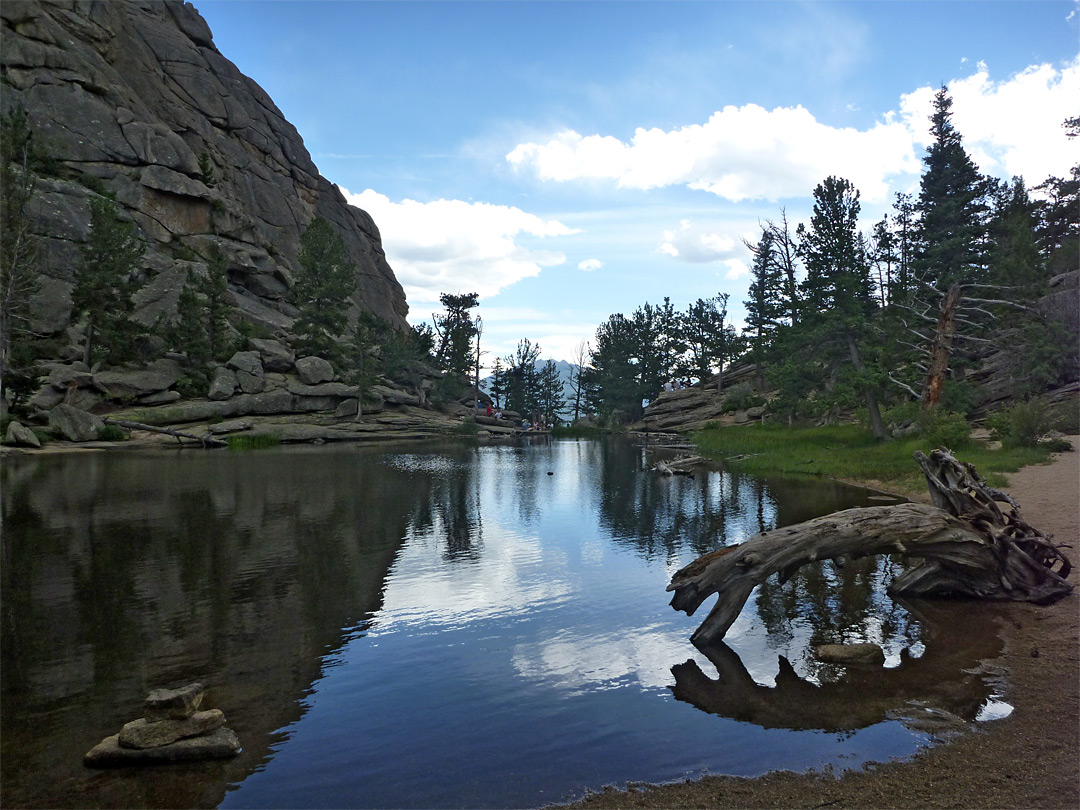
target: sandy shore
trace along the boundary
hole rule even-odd
[[[759,778],[707,777],[697,781],[593,794],[574,807],[716,808],[1080,808],[1080,596],[1075,592],[1049,607],[1026,604],[986,605],[999,624],[1005,652],[994,663],[1008,669],[1006,698],[1015,708],[1008,718],[980,725],[980,729],[928,749],[908,761],[879,764],[838,777],[816,773],[775,772]],[[1009,476],[1007,490],[1020,505],[1027,522],[1075,548],[1065,551],[1076,566],[1080,544],[1080,452],[1057,454],[1049,465],[1026,468]],[[1080,437],[1069,437],[1075,449],[1080,447]],[[1069,580],[1079,579],[1075,567]]]

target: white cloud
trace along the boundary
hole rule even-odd
[[[721,261],[731,258],[742,246],[735,239],[725,234],[718,233],[704,226],[696,225],[690,220],[685,219],[681,221],[678,229],[663,231],[663,240],[657,250],[661,253],[691,263],[703,263]]]
[[[600,269],[604,266],[604,262],[594,258],[579,261],[578,267],[581,271],[590,272]]]
[[[821,123],[802,106],[765,109],[757,105],[728,106],[710,116],[707,122],[669,130],[637,128],[629,144],[609,135],[583,135],[571,130],[560,131],[545,142],[520,143],[505,156],[511,166],[548,181],[611,180],[620,188],[644,190],[677,185],[703,190],[733,201],[805,197],[826,175],[837,175],[852,180],[866,202],[883,202],[889,197],[892,182],[906,175],[916,177],[922,168],[915,149],[926,144],[931,101],[936,88],[923,87],[900,97],[899,112],[890,112],[868,129],[838,128]],[[1080,58],[1060,70],[1050,65],[1037,65],[999,82],[991,81],[987,64],[980,62],[974,75],[948,83],[954,102],[954,121],[973,157],[984,172],[1005,176],[1021,173],[1033,186],[1050,174],[1064,175],[1076,161],[1080,145],[1065,138],[1061,123],[1075,112],[1075,99],[1080,97]],[[682,248],[668,239],[663,251],[682,257]]]
[[[713,114],[705,124],[696,124],[669,131],[638,128],[629,144],[609,136],[584,136],[569,130],[559,133],[546,143],[520,143],[505,157],[518,170],[532,169],[541,179],[559,181],[577,179],[614,180],[619,187],[646,190],[675,184],[705,190],[736,202],[746,199],[778,199],[805,195],[824,177],[834,173],[851,179],[867,198],[880,199],[887,195],[889,176],[919,171],[908,128],[901,121],[881,121],[866,131],[821,125],[804,107],[766,109],[752,103],[741,107],[729,106]]]
[[[750,270],[746,263],[736,257],[723,262],[728,268],[724,278],[731,280],[735,280],[749,275]]]
[[[411,304],[436,301],[441,292],[478,292],[483,299],[522,279],[540,274],[542,268],[563,264],[566,259],[562,252],[529,248],[519,242],[522,236],[547,238],[570,235],[579,232],[555,220],[546,220],[515,207],[444,199],[426,203],[406,199],[398,204],[370,188],[356,195],[341,188],[348,202],[367,211],[379,225],[388,259]]]
[[[980,61],[974,74],[947,84],[952,100],[953,123],[962,136],[964,145],[983,172],[1005,178],[1021,174],[1031,188],[1050,175],[1065,176],[1080,158],[1080,143],[1066,138],[1062,122],[1076,113],[1076,101],[1080,96],[1080,61],[1079,57],[1060,70],[1048,64],[1031,66],[1004,81],[996,82],[990,78],[988,65]],[[916,142],[923,146],[929,143],[929,117],[936,88],[924,87],[903,96],[900,103],[901,113],[913,132]]]

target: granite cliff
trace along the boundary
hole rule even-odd
[[[358,272],[352,313],[363,307],[404,329],[407,310],[404,294],[385,258],[378,229],[368,214],[346,203],[339,189],[320,175],[297,132],[264,91],[217,50],[209,27],[191,4],[177,0],[129,0],[125,2],[6,0],[0,5],[2,105],[5,114],[21,106],[58,169],[38,179],[31,204],[32,230],[41,238],[41,285],[32,303],[32,330],[73,345],[79,339],[71,324],[71,289],[80,246],[88,236],[91,199],[103,192],[114,196],[124,214],[134,221],[146,243],[135,317],[146,326],[175,313],[177,298],[189,273],[201,271],[214,241],[226,251],[234,315],[277,336],[289,331],[297,311],[289,301],[302,231],[317,215],[331,221],[343,237]]]

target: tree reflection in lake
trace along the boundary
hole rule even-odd
[[[644,450],[624,441],[556,441],[538,438],[516,445],[287,448],[251,453],[153,452],[6,457],[2,467],[2,786],[5,804],[33,806],[123,805],[128,806],[535,806],[626,779],[670,780],[707,770],[743,774],[904,755],[921,740],[876,712],[851,709],[873,727],[825,745],[810,732],[775,732],[719,717],[740,695],[765,712],[770,702],[783,707],[790,673],[776,670],[781,654],[814,695],[831,695],[838,672],[817,664],[806,652],[811,641],[880,640],[898,664],[901,650],[926,643],[927,654],[888,672],[889,700],[923,696],[963,715],[978,696],[968,688],[935,687],[919,673],[934,670],[942,684],[960,684],[971,655],[955,658],[926,641],[927,627],[883,596],[888,562],[806,570],[783,588],[767,582],[729,634],[732,654],[702,656],[686,640],[697,621],[669,609],[664,589],[672,571],[704,552],[775,526],[867,502],[865,493],[843,485],[753,478],[705,468],[694,478],[665,478],[646,471]],[[232,762],[91,774],[80,766],[82,753],[138,714],[148,689],[202,679],[240,737],[245,751]],[[718,660],[725,665],[719,683],[703,676]],[[698,695],[703,712],[680,699]]]

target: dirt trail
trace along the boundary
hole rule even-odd
[[[1015,708],[1008,718],[983,724],[981,729],[925,751],[908,761],[883,764],[837,778],[815,774],[773,773],[759,778],[709,777],[698,781],[645,788],[628,792],[612,791],[591,795],[575,807],[711,808],[818,807],[853,808],[1078,808],[1080,803],[1080,597],[1076,592],[1053,605],[1043,607],[1027,604],[986,605],[998,619],[1006,650],[996,663],[1007,667],[1009,688],[1005,697]],[[1075,567],[1080,563],[1080,452],[1057,454],[1049,465],[1029,467],[1010,475],[1006,490],[1019,503],[1027,523],[1075,547],[1066,551]],[[1080,437],[1072,436],[1074,450],[1080,449]],[[1069,579],[1076,583],[1079,571],[1075,568]]]

